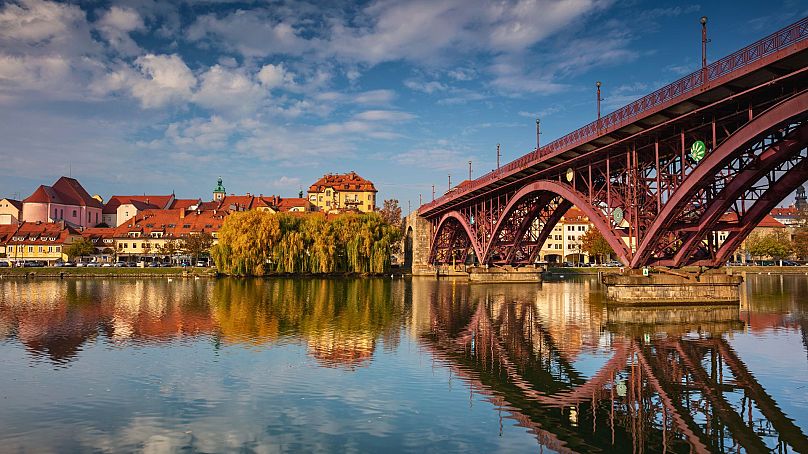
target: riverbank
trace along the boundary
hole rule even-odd
[[[42,268],[0,268],[0,277],[7,278],[50,277],[66,278],[71,277],[174,277],[213,277],[217,274],[214,269],[206,268],[182,268],[178,267],[166,268],[133,268],[101,267],[97,268],[77,267],[44,267]]]

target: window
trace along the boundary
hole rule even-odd
[[[29,246],[28,248],[28,252],[31,253],[35,252],[34,251],[34,247],[33,246]]]
[[[54,209],[54,214],[53,216],[55,220],[58,216],[58,210],[56,209]]]
[[[64,218],[63,209],[60,209],[60,214],[59,218],[62,219]]]
[[[77,211],[75,210],[72,211],[72,216],[73,218],[77,217]]]
[[[61,252],[61,246],[56,246],[55,249],[56,252]]]
[[[368,199],[369,201],[372,200],[372,195],[368,195]]]
[[[574,231],[574,226],[567,226],[567,230],[570,231]]]
[[[98,223],[98,214],[96,211],[95,216],[95,222]]]
[[[38,252],[40,253],[44,252],[44,248],[43,246],[39,246],[38,248]]]
[[[91,222],[91,213],[88,212],[87,215],[87,221],[88,223]]]
[[[9,246],[8,249],[9,252],[14,252],[14,246]]]
[[[49,253],[53,252],[53,248],[52,246],[48,246],[48,251]]]
[[[191,227],[190,224],[184,224],[182,228],[187,229]]]
[[[132,248],[136,248],[137,247],[137,243],[132,243]]]

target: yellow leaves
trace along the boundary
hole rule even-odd
[[[319,215],[299,217],[283,213],[274,214],[261,211],[249,211],[230,215],[225,221],[219,233],[219,243],[211,253],[219,270],[224,273],[236,275],[262,275],[272,273],[306,273],[321,274],[342,272],[379,274],[389,272],[391,246],[401,239],[400,229],[387,224],[380,216],[374,213],[356,215],[349,214],[330,221]]]

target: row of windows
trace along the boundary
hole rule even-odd
[[[58,209],[54,208],[54,212],[53,217],[54,220],[64,219],[64,209]],[[87,222],[88,224],[92,222],[92,213],[87,212]],[[72,212],[72,218],[78,217],[78,212],[74,209]],[[97,224],[99,221],[99,216],[97,211],[95,214],[95,223]]]
[[[585,232],[587,230],[587,226],[583,225],[573,226],[575,225],[571,225],[567,226],[567,231],[576,231],[576,227],[577,227],[577,231],[581,232]]]
[[[57,252],[61,252],[61,246],[47,246],[47,252],[50,253]],[[16,247],[12,245],[13,246],[8,246],[7,253],[10,254],[14,253]],[[46,246],[37,246],[37,253],[44,253]],[[35,249],[35,246],[27,246],[28,253],[34,253]],[[25,246],[17,246],[17,252],[21,253],[25,251]]]

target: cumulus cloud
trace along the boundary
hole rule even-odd
[[[257,77],[263,86],[270,89],[278,87],[291,86],[295,84],[294,79],[294,75],[288,71],[282,63],[277,65],[270,64],[264,65],[258,73]]]
[[[186,36],[190,41],[212,41],[249,57],[264,57],[277,54],[298,55],[311,48],[314,43],[298,36],[297,32],[290,22],[276,20],[270,16],[268,11],[258,9],[250,11],[239,10],[220,18],[213,14],[201,16],[189,27]]]
[[[106,11],[96,23],[100,33],[115,50],[124,55],[130,56],[137,55],[142,51],[130,35],[131,32],[144,30],[145,26],[142,17],[134,10],[117,6],[113,6]]]
[[[200,76],[200,87],[193,97],[193,101],[197,104],[220,112],[237,113],[245,113],[253,111],[261,104],[266,96],[266,91],[244,71],[226,68],[219,65],[215,65]]]
[[[448,89],[448,86],[438,81],[432,81],[426,82],[409,79],[404,81],[404,85],[412,90],[423,92],[429,94],[438,91],[444,91]]]
[[[192,72],[184,62],[181,57],[175,54],[169,55],[160,55],[148,54],[136,59],[135,63],[140,72],[140,77],[130,81],[133,96],[140,100],[142,106],[146,108],[159,107],[172,102],[189,99],[196,84],[196,79]]]

